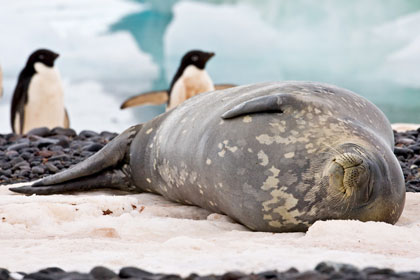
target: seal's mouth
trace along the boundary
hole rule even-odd
[[[363,158],[363,157],[355,153],[345,152],[333,158],[331,163],[328,168],[329,184],[342,193],[346,197],[352,196],[356,193],[362,194],[365,196],[364,200],[369,200],[370,193],[371,191],[369,187],[370,175],[369,165]]]

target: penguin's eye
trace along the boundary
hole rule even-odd
[[[192,62],[193,60],[194,62],[198,61],[198,57],[199,56],[196,55],[192,56],[191,60],[192,58]]]
[[[42,59],[40,60],[44,59],[44,55],[40,54],[42,55],[39,55],[39,59]]]

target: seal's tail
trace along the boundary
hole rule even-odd
[[[70,191],[81,191],[102,188],[130,189],[131,182],[129,172],[127,172],[129,158],[128,153],[130,144],[133,138],[141,128],[141,124],[129,128],[114,139],[103,148],[95,154],[87,159],[66,170],[44,178],[30,185],[14,188],[10,188],[11,191],[28,194],[52,194]]]

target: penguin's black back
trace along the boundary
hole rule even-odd
[[[13,132],[18,133],[22,133],[23,129],[24,117],[23,119],[24,114],[23,113],[24,107],[27,102],[28,96],[28,90],[30,82],[32,77],[35,73],[35,69],[33,67],[26,67],[21,71],[19,75],[17,84],[13,94],[11,109],[11,124]],[[19,115],[20,127],[20,131],[15,131],[15,125],[14,127],[16,115],[18,113]]]
[[[170,97],[173,88],[178,79],[181,77],[184,71],[188,66],[193,65],[200,69],[204,69],[209,53],[198,50],[191,50],[184,55],[181,61],[181,63],[176,73],[171,82],[168,94]],[[195,56],[197,56],[197,60],[195,60],[191,59]],[[168,101],[169,103],[169,98]]]

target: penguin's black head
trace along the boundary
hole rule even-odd
[[[204,69],[206,64],[209,59],[215,55],[215,53],[211,52],[205,52],[197,50],[192,50],[185,54],[182,59],[181,64],[181,68],[185,69],[187,67],[190,65],[193,65],[200,69]]]
[[[56,53],[47,49],[39,49],[32,53],[28,59],[26,67],[30,67],[33,68],[34,64],[38,62],[42,63],[47,66],[49,67],[53,67],[56,59],[56,58],[60,55]]]

